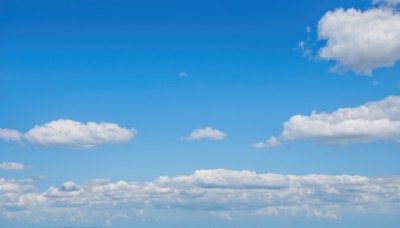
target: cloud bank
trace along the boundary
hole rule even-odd
[[[380,140],[392,141],[400,143],[400,96],[390,96],[382,100],[371,102],[365,104],[354,108],[341,108],[332,113],[320,112],[322,113],[312,112],[309,116],[297,115],[293,116],[283,124],[283,130],[279,138],[280,141],[289,140],[293,140],[310,139],[325,143],[339,144],[358,143],[362,143]],[[256,145],[264,145],[265,144],[254,144]]]
[[[37,191],[32,181],[0,178],[0,201],[2,205],[0,209],[0,216],[22,219],[39,218],[53,218],[65,212],[95,211],[102,208],[122,208],[127,211],[139,210],[147,208],[162,209],[173,209],[218,212],[214,215],[228,214],[224,212],[245,211],[258,216],[296,216],[315,217],[331,219],[338,218],[343,214],[364,212],[371,213],[379,213],[387,211],[398,211],[400,207],[400,177],[371,178],[362,176],[340,175],[335,176],[310,174],[303,176],[276,174],[271,173],[260,174],[250,171],[236,171],[220,169],[216,170],[199,170],[191,175],[172,177],[163,176],[153,181],[147,182],[130,182],[124,181],[112,182],[108,180],[96,179],[85,183],[79,184],[69,181],[58,187],[50,187],[43,192]]]
[[[190,141],[195,140],[205,139],[218,140],[222,140],[226,137],[225,133],[219,130],[211,128],[212,127],[205,127],[207,128],[202,128],[193,130],[190,135],[188,135],[185,139]]]
[[[381,7],[377,8],[373,8],[363,11],[352,8],[345,10],[340,8],[326,13],[320,20],[318,26],[318,39],[326,41],[326,45],[319,50],[318,55],[323,59],[335,61],[336,65],[331,69],[335,71],[351,70],[358,74],[371,75],[373,69],[383,67],[393,66],[400,58],[400,13],[391,7]],[[374,3],[385,2],[391,5],[397,4],[399,0],[383,1],[374,1]]]
[[[97,123],[93,122],[83,123],[66,119],[57,119],[59,120],[52,121],[43,125],[37,125],[24,134],[22,134],[15,130],[5,129],[0,129],[0,138],[7,140],[19,140],[22,138],[28,142],[33,144],[46,145],[71,147],[82,148],[90,148],[98,144],[113,143],[122,143],[131,140],[137,133],[135,129],[129,129],[120,127],[116,124],[112,123],[103,123],[105,122]],[[1,136],[1,132],[3,132],[3,136]]]

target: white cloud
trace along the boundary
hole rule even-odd
[[[313,112],[308,116],[298,115],[292,116],[289,120],[284,123],[283,131],[279,140],[289,140],[312,139],[326,143],[338,143],[342,144],[360,142],[367,142],[381,140],[400,142],[400,96],[390,96],[382,100],[368,103],[354,108],[341,108],[332,113],[327,113],[323,112],[319,113]]]
[[[269,216],[300,216],[332,219],[351,213],[379,213],[400,211],[400,177],[390,177],[372,178],[360,176],[342,175],[320,175],[312,174],[303,176],[276,174],[260,174],[250,171],[237,171],[218,169],[220,170],[198,170],[192,175],[172,177],[160,177],[154,181],[144,182],[131,182],[123,181],[111,182],[107,180],[93,180],[85,183],[77,184],[70,182],[66,182],[60,187],[50,187],[44,191],[37,191],[32,181],[21,181],[10,179],[0,179],[0,201],[3,205],[0,209],[0,216],[18,217],[18,219],[43,218],[54,218],[65,215],[65,209],[71,215],[75,214],[74,219],[84,211],[88,213],[94,213],[105,208],[118,210],[123,214],[129,211],[142,210],[143,208],[163,210],[179,209],[190,211],[209,211],[212,215],[222,217],[229,220],[233,212],[246,211],[253,214]],[[91,216],[85,214],[86,220]],[[104,219],[111,219],[109,215]]]
[[[205,127],[207,128],[202,128],[193,130],[190,135],[186,137],[186,140],[192,141],[193,140],[207,139],[216,140],[222,140],[227,136],[222,131],[215,129],[214,129],[210,127]]]
[[[392,6],[397,6],[395,5],[400,4],[400,0],[372,0],[372,4],[382,4]]]
[[[298,48],[295,48],[301,51],[302,52],[302,56],[305,57],[311,57],[312,53],[312,49],[309,46],[305,41],[300,41],[298,44]]]
[[[180,72],[179,75],[179,77],[189,77],[189,74],[186,72]]]
[[[21,133],[19,131],[11,129],[0,129],[0,139],[7,141],[20,141],[21,139]]]
[[[371,75],[373,69],[383,67],[393,66],[400,58],[400,13],[389,7],[383,7],[369,9],[365,11],[357,10],[352,8],[347,10],[339,9],[327,12],[320,20],[318,26],[318,36],[319,40],[326,40],[326,45],[319,50],[319,56],[324,59],[336,61],[336,65],[332,69],[337,71],[346,70],[351,70],[358,74]],[[396,0],[387,2],[399,2]]]
[[[232,221],[232,218],[229,212],[225,211],[214,211],[210,213],[213,217],[214,216],[228,221]]]
[[[260,142],[253,144],[253,148],[254,147],[258,149],[272,147],[276,147],[281,145],[280,141],[276,138],[276,137],[272,136],[264,142]]]
[[[0,163],[0,171],[1,169],[8,170],[26,170],[31,169],[31,167],[20,163],[10,162],[2,162],[4,163]]]
[[[137,133],[135,129],[129,129],[120,127],[116,124],[112,123],[97,123],[93,122],[83,123],[66,119],[59,119],[42,125],[38,125],[23,134],[16,130],[6,129],[0,129],[0,138],[4,140],[10,140],[19,141],[23,138],[30,143],[44,145],[89,148],[98,144],[111,143],[122,143],[131,140]]]

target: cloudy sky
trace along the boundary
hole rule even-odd
[[[400,0],[270,1],[166,1],[40,0],[36,1],[12,0],[0,2],[0,227],[197,227],[400,227]]]

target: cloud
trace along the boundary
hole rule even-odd
[[[280,141],[276,138],[276,137],[272,136],[264,142],[260,142],[253,144],[253,148],[254,147],[258,149],[272,147],[276,147],[281,145]]]
[[[397,5],[400,4],[400,0],[372,0],[372,4],[381,4],[385,5],[392,6],[392,7]]]
[[[222,131],[215,129],[214,129],[210,127],[205,127],[207,128],[202,128],[193,130],[190,135],[185,138],[185,139],[190,141],[195,140],[205,139],[218,140],[222,140],[227,136]]]
[[[319,22],[318,27],[318,39],[326,41],[326,45],[319,49],[318,55],[323,59],[335,61],[336,65],[331,69],[334,71],[340,71],[351,70],[358,74],[368,75],[372,75],[372,70],[376,68],[393,66],[396,62],[400,60],[400,13],[389,7],[381,7],[379,8],[373,8],[363,11],[352,8],[345,10],[340,8],[326,13]],[[394,3],[399,1],[385,1]]]
[[[281,141],[290,140],[313,139],[325,143],[336,143],[340,144],[357,143],[362,143],[381,140],[400,142],[400,96],[390,96],[382,100],[371,102],[365,104],[354,108],[341,108],[332,113],[327,113],[323,112],[319,113],[313,111],[309,116],[295,115],[285,122],[283,130],[279,138]]]
[[[12,162],[2,162],[4,163],[0,163],[0,171],[1,169],[6,170],[28,170],[32,168],[29,166],[24,165],[24,164]]]
[[[311,57],[312,55],[312,50],[309,46],[305,41],[300,41],[297,46],[296,50],[300,50],[302,54],[303,57]]]
[[[53,186],[44,191],[37,191],[32,181],[20,181],[12,179],[0,179],[0,200],[2,204],[0,211],[0,216],[22,219],[39,218],[55,218],[60,215],[64,216],[66,211],[70,214],[85,212],[95,213],[103,208],[119,210],[123,213],[130,211],[140,210],[144,208],[162,210],[177,209],[191,211],[208,211],[212,215],[232,220],[231,212],[246,211],[257,216],[301,216],[334,219],[346,214],[365,212],[369,213],[400,212],[400,177],[389,177],[371,178],[362,176],[342,175],[319,175],[313,174],[301,176],[268,173],[264,174],[244,170],[238,171],[219,169],[217,170],[198,170],[191,175],[172,177],[163,176],[153,181],[145,182],[132,182],[122,181],[112,182],[108,180],[95,179],[88,182],[79,184],[69,181],[58,187]]]
[[[211,215],[216,217],[219,218],[229,221],[232,221],[232,218],[229,212],[223,211],[214,211],[210,213]]]
[[[186,72],[180,72],[179,75],[179,77],[189,77],[189,74]]]
[[[21,141],[21,133],[19,131],[11,129],[0,129],[0,139],[7,141]]]
[[[46,145],[71,147],[82,148],[89,148],[99,144],[112,143],[122,143],[131,140],[137,133],[135,129],[129,129],[120,127],[116,124],[103,122],[99,123],[92,122],[84,123],[66,119],[57,119],[59,120],[52,121],[43,125],[37,125],[24,134],[22,134],[15,130],[5,129],[0,130],[0,138],[19,141],[22,138],[28,142],[33,144]]]

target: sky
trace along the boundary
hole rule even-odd
[[[167,1],[41,0],[1,0],[0,8],[0,227],[161,227],[400,227],[400,4],[400,0],[270,1],[243,0],[229,1]]]

